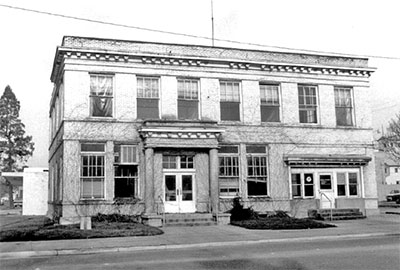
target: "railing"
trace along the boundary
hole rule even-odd
[[[161,196],[158,196],[159,199],[162,207],[161,211],[162,215],[162,223],[165,224],[165,205],[163,200]],[[159,207],[157,207],[157,214],[160,214]]]
[[[323,196],[329,201],[330,205],[330,221],[334,220],[333,219],[332,217],[333,207],[333,203],[331,199],[332,198],[330,198],[323,192],[319,191],[319,194]]]

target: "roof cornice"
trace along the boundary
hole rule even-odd
[[[72,59],[89,60],[109,62],[116,62],[155,65],[178,66],[203,67],[216,68],[227,68],[237,70],[247,70],[273,72],[283,72],[296,73],[315,74],[340,75],[358,77],[369,77],[377,69],[369,67],[353,67],[325,65],[305,64],[264,61],[256,61],[237,59],[218,58],[175,55],[169,55],[145,53],[133,53],[117,51],[103,50],[76,48],[58,47],[55,56],[51,78],[51,82],[55,82],[61,67],[63,63],[64,59]]]

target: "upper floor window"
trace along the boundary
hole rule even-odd
[[[248,196],[264,196],[268,195],[267,190],[267,161],[266,150],[265,146],[248,145],[246,146],[247,158],[247,182]]]
[[[317,123],[317,87],[315,86],[303,85],[299,85],[298,88],[299,111],[300,124],[301,123]]]
[[[220,81],[220,112],[222,121],[240,121],[240,83],[233,81]]]
[[[142,119],[150,119],[159,118],[159,91],[160,87],[159,82],[159,78],[151,77],[143,77],[139,76],[137,79],[137,118]]]
[[[264,122],[279,122],[280,120],[280,113],[279,90],[279,85],[264,84],[260,84],[260,91],[261,117],[261,121]]]
[[[334,91],[335,95],[336,120],[337,125],[340,126],[352,126],[353,124],[353,110],[352,101],[351,88],[347,87],[335,87]]]
[[[81,184],[81,198],[87,199],[91,199],[104,198],[104,191],[105,169],[105,145],[98,143],[82,143],[81,146],[81,168],[80,172]]]
[[[109,75],[90,75],[90,116],[97,117],[113,117],[113,77]]]
[[[178,79],[178,119],[198,119],[199,117],[198,109],[199,105],[198,103],[199,97],[199,81],[194,79]]]

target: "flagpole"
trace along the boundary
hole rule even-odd
[[[211,14],[212,30],[212,45],[214,48],[214,23],[213,8],[213,0],[211,0]]]

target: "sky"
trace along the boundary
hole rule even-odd
[[[61,45],[62,37],[68,35],[174,43],[212,45],[211,39],[175,35],[143,30],[144,28],[211,38],[211,0],[116,0],[112,1],[72,0],[0,0],[0,95],[9,84],[21,103],[20,117],[25,126],[26,133],[33,136],[35,147],[34,155],[28,161],[29,167],[48,167],[49,127],[49,104],[53,87],[50,78],[56,47]],[[213,0],[215,46],[251,48],[270,50],[279,50],[283,47],[304,50],[385,57],[370,57],[370,66],[378,69],[371,77],[371,103],[373,114],[373,128],[380,131],[400,110],[400,84],[395,82],[400,79],[400,39],[397,32],[400,25],[400,1],[344,0],[282,0],[278,1],[260,0]],[[107,22],[142,28],[114,26],[43,14],[7,7],[3,5]],[[243,44],[223,42],[217,39],[264,45],[267,47],[259,47]]]

